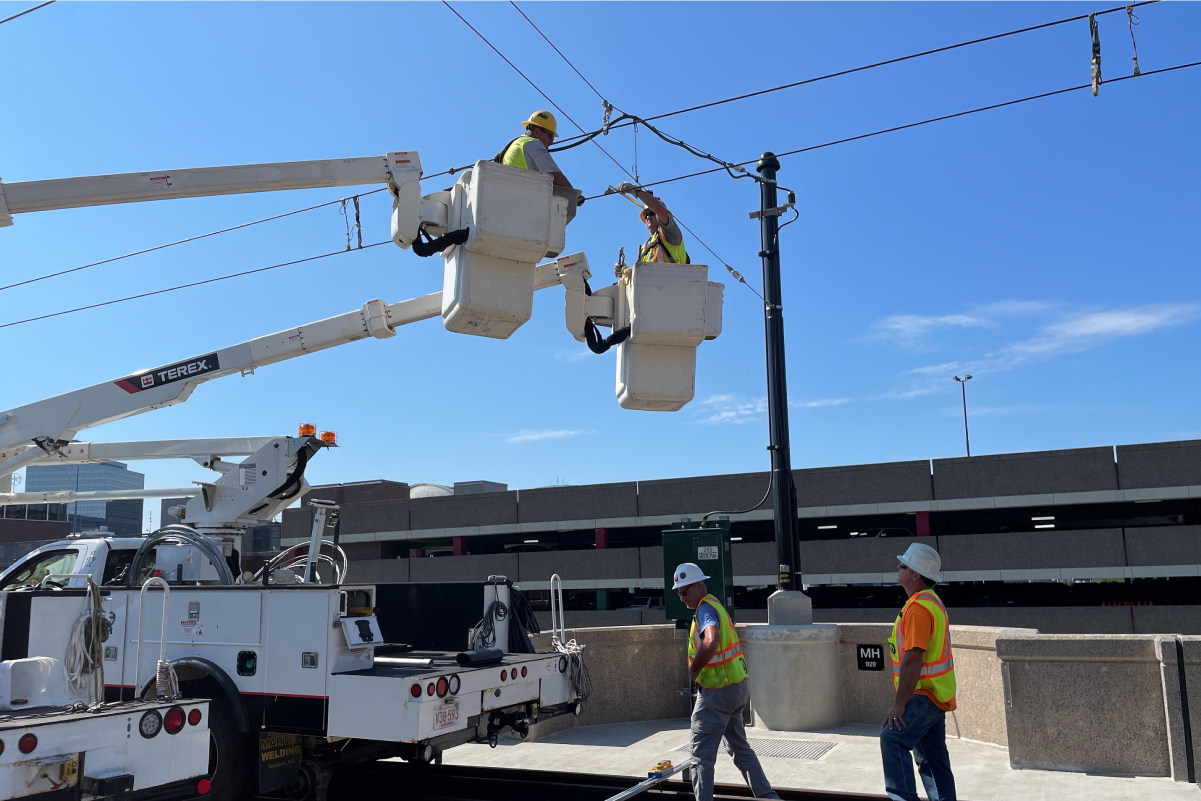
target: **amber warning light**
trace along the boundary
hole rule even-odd
[[[331,444],[336,444],[336,436],[335,432],[331,431],[323,431],[320,435],[321,441]]]
[[[301,424],[299,427],[299,436],[316,436],[316,428],[314,424]]]

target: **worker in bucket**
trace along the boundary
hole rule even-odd
[[[664,204],[650,192],[628,182],[624,182],[615,189],[619,193],[631,195],[644,205],[639,216],[649,233],[649,237],[639,250],[638,262],[664,262],[685,264],[691,263],[684,245],[684,239],[678,223]]]
[[[956,801],[956,791],[945,740],[945,715],[956,708],[956,685],[947,611],[933,588],[940,580],[941,558],[935,548],[914,542],[898,560],[897,581],[906,591],[908,600],[896,620],[889,641],[895,696],[894,703],[888,711],[880,736],[886,794],[896,801],[918,801],[913,766],[915,760],[928,798],[932,801]]]
[[[749,700],[746,663],[735,628],[723,606],[705,587],[707,577],[695,563],[684,563],[675,568],[673,587],[681,601],[695,612],[688,645],[688,663],[691,680],[699,685],[698,697],[692,713],[690,743],[691,755],[699,762],[691,772],[695,801],[712,801],[716,756],[723,737],[729,746],[735,764],[756,797],[778,799],[746,737],[743,721],[743,711]]]
[[[537,171],[551,176],[554,185],[569,188],[574,188],[562,172],[548,149],[557,136],[557,123],[553,114],[545,110],[539,110],[532,113],[524,123],[525,133],[515,138],[496,155],[495,161],[509,166]]]

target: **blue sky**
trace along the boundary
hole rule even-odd
[[[962,455],[959,372],[975,375],[968,388],[974,454],[1201,438],[1199,343],[1200,67],[1079,92],[785,158],[779,181],[796,189],[801,216],[781,240],[794,467]],[[440,3],[83,3],[61,2],[0,27],[8,77],[0,91],[0,176],[8,182],[93,174],[419,151],[427,174],[491,156],[544,101]],[[760,470],[767,468],[762,308],[754,294],[712,267],[710,277],[727,282],[723,336],[699,349],[696,400],[677,414],[626,412],[615,401],[613,355],[593,356],[565,332],[560,289],[537,293],[534,318],[506,342],[450,334],[435,319],[406,327],[393,339],[362,342],[202,385],[188,402],[81,434],[106,440],[292,433],[302,421],[337,430],[342,447],[315,460],[307,473],[313,483],[383,478],[413,482],[488,479],[523,487]],[[538,3],[522,8],[614,105],[645,116],[1108,6],[1056,3],[792,3]],[[441,289],[440,265],[388,246],[0,331],[0,407],[11,407],[357,308],[374,296],[393,302]],[[744,160],[1089,81],[1088,23],[1082,21],[663,120],[664,130],[728,160]],[[0,284],[31,277],[344,196],[329,189],[25,214],[0,233]],[[0,322],[336,250],[345,245],[344,219],[332,207],[0,293]],[[756,287],[761,285],[755,185],[718,174],[665,185],[657,191],[670,208]],[[600,126],[602,104],[508,3],[461,3],[459,10],[586,129]],[[1200,60],[1201,5],[1165,4],[1141,8],[1136,37],[1143,71]],[[568,251],[584,250],[602,277],[623,244],[630,253],[644,237],[632,205],[607,197],[589,202],[568,231]],[[638,173],[647,182],[703,169],[706,164],[643,133],[637,136]],[[558,158],[569,179],[592,195],[625,177],[598,149],[584,145]],[[1105,76],[1130,74],[1131,41],[1124,12],[1100,17]],[[207,472],[189,463],[142,463],[151,486],[184,486]],[[363,200],[364,242],[388,238],[388,201],[378,194]],[[599,140],[627,168],[635,164],[634,136],[627,128]],[[693,262],[719,262],[689,241]],[[0,19],[30,5],[0,1]]]

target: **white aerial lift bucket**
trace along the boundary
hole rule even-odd
[[[546,256],[556,256],[564,249],[569,200],[554,194],[550,175],[479,160],[471,170],[465,171],[450,192],[447,230],[469,229],[468,241],[447,253],[442,299],[443,326],[449,331],[505,339],[532,316],[535,264]]]
[[[659,411],[676,411],[692,400],[695,392],[696,349],[703,340],[716,338],[720,334],[724,285],[707,281],[707,265],[640,262],[632,267],[619,285],[614,330],[629,326],[630,336],[617,346],[616,394],[622,408]]]

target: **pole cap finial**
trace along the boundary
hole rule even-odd
[[[766,151],[761,155],[756,168],[758,172],[762,173],[767,169],[774,171],[780,170],[780,163],[775,154],[770,151]]]

